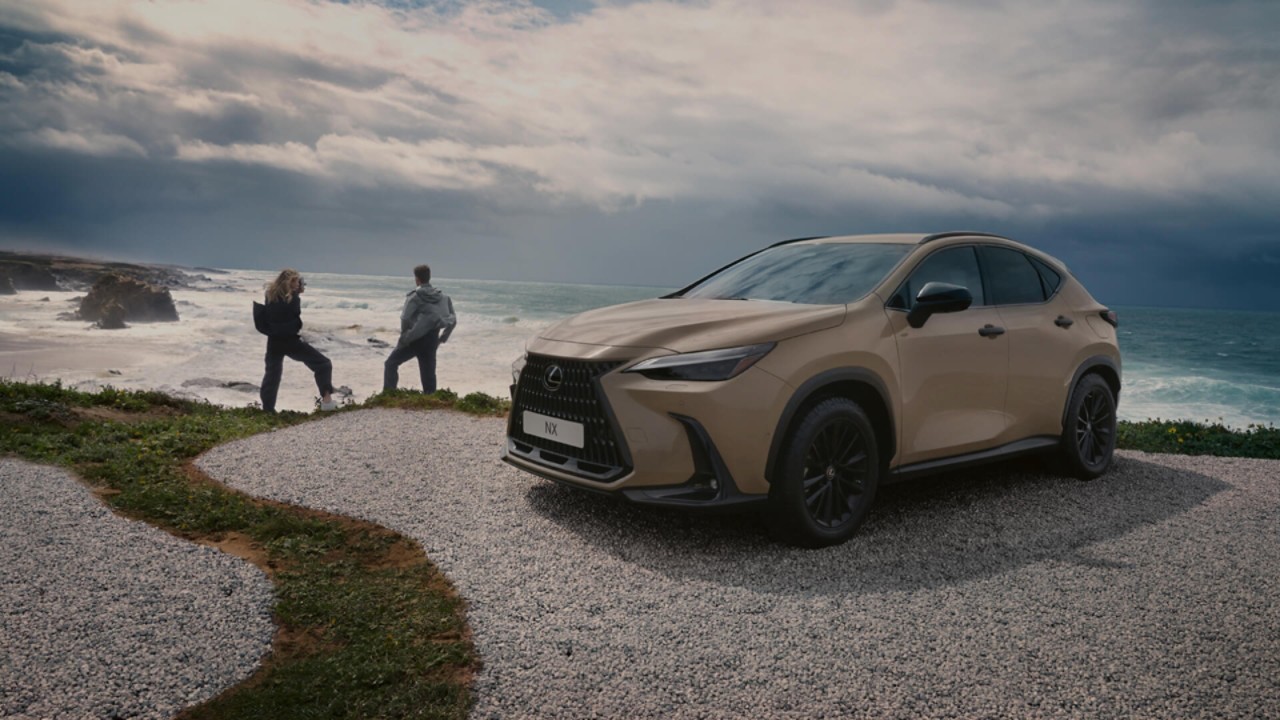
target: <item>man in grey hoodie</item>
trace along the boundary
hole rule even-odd
[[[423,392],[428,394],[436,391],[436,355],[439,344],[446,342],[456,324],[456,318],[450,297],[430,285],[431,269],[424,264],[414,268],[416,289],[408,293],[401,315],[401,334],[396,347],[385,361],[383,391],[396,389],[398,382],[398,367],[414,356],[418,360]]]

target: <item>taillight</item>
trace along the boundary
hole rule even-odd
[[[1118,314],[1112,310],[1105,310],[1100,312],[1100,316],[1107,322],[1114,327],[1118,328]]]

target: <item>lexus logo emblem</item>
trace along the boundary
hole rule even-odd
[[[556,365],[552,365],[547,368],[543,378],[543,384],[546,389],[553,392],[558,390],[564,382],[564,372],[560,366]]]

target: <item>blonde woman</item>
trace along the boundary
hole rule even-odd
[[[263,409],[268,412],[274,412],[285,357],[302,362],[314,373],[317,386],[321,395],[321,410],[336,410],[337,404],[332,398],[332,363],[328,358],[299,337],[302,326],[299,295],[305,290],[305,281],[295,269],[283,269],[277,278],[265,286],[265,308],[260,329],[268,336],[265,360],[265,372],[260,393]]]

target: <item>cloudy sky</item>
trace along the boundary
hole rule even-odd
[[[199,266],[395,274],[426,260],[440,276],[677,286],[771,241],[806,235],[973,229],[1009,234],[1066,260],[1098,298],[1108,303],[1280,309],[1280,2],[1097,1],[674,0],[405,0],[348,3],[303,0],[0,0],[0,246]]]

